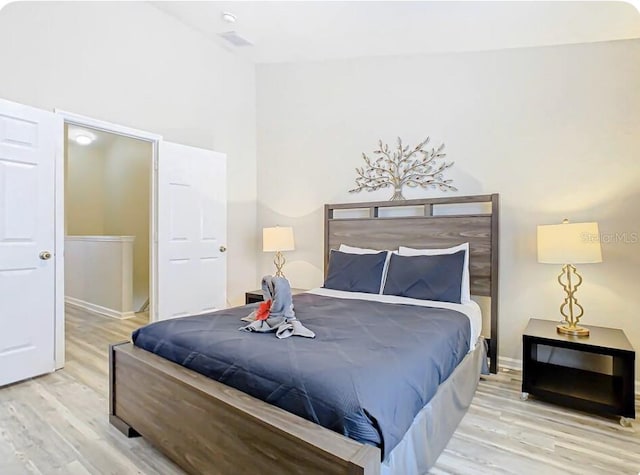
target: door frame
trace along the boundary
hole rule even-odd
[[[110,133],[150,142],[152,146],[152,158],[150,196],[150,267],[149,319],[154,322],[157,317],[157,263],[158,255],[157,251],[158,233],[157,223],[158,179],[158,160],[159,146],[162,139],[160,135],[81,115],[58,109],[54,109],[54,113],[63,119],[63,124],[75,125],[87,127]],[[55,296],[55,368],[59,369],[64,366],[65,358],[65,314],[64,291],[64,245],[65,231],[64,198],[65,194],[64,171],[64,163],[66,139],[63,126],[63,135],[60,141],[55,166],[55,236]]]

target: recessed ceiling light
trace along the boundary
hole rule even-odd
[[[237,17],[233,14],[229,12],[223,12],[221,16],[222,16],[223,21],[227,22],[228,23],[235,23],[237,19]]]
[[[89,145],[93,142],[93,138],[87,135],[83,135],[79,134],[75,138],[76,143],[80,145]]]

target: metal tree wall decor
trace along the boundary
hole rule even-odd
[[[374,157],[370,158],[363,152],[362,157],[366,163],[367,167],[357,168],[356,187],[348,192],[373,191],[388,187],[394,187],[394,193],[390,200],[405,200],[402,191],[403,186],[429,188],[437,188],[443,191],[458,191],[455,187],[451,185],[452,180],[444,178],[443,172],[452,166],[454,162],[437,162],[447,155],[443,153],[444,143],[436,148],[426,149],[431,138],[428,137],[414,148],[404,146],[400,137],[398,137],[397,146],[394,150],[380,140],[378,149],[373,151]]]

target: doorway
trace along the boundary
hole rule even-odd
[[[116,319],[137,318],[140,322],[147,323],[150,297],[150,267],[151,183],[153,163],[153,147],[150,142],[84,126],[65,124],[64,189],[65,233],[65,312],[69,314],[69,308]]]
[[[159,144],[162,136],[63,111],[56,110],[54,114],[62,119],[64,128],[57,161],[56,216],[65,216],[56,223],[56,255],[65,257],[56,264],[56,291],[55,354],[56,370],[64,367],[66,343],[65,315],[70,315],[69,324],[82,325],[87,318],[109,319],[108,326],[125,327],[133,323],[142,324],[156,320],[157,284],[157,170]],[[98,266],[103,266],[100,278],[94,279]]]
[[[65,225],[65,127],[78,126],[88,132],[105,132],[144,141],[151,146],[149,213],[149,321],[209,312],[226,307],[226,156],[220,153],[165,141],[158,135],[58,110],[52,112],[0,99],[0,176],[4,177],[0,202],[0,271],[3,275],[0,281],[0,327],[0,387],[65,367]],[[96,317],[121,329],[124,324],[133,324],[135,319]],[[99,346],[103,347],[123,332],[107,331]],[[93,219],[90,206],[82,200],[83,221]],[[83,279],[85,287],[100,287],[106,278],[102,276],[95,281]],[[76,339],[78,344],[90,349],[82,339]]]

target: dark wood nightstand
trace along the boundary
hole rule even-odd
[[[258,302],[262,302],[263,300],[262,290],[256,290],[250,291],[245,293],[245,304],[249,304]],[[292,295],[295,295],[307,291],[304,289],[291,288]]]
[[[593,413],[608,415],[621,416],[620,423],[625,426],[631,425],[629,419],[635,419],[634,389],[635,367],[635,351],[622,330],[603,327],[587,326],[591,334],[587,337],[578,337],[561,334],[556,331],[557,321],[530,319],[523,335],[522,399],[526,400],[530,394],[546,401]],[[573,367],[574,361],[579,356],[586,358],[596,358],[598,366],[606,366],[597,370]],[[562,358],[552,358],[555,348],[562,348]]]

